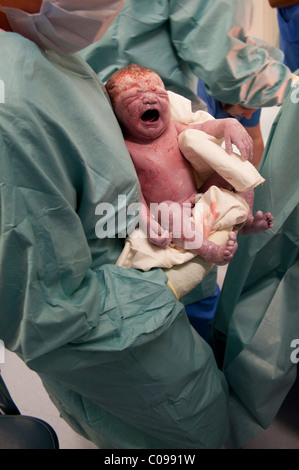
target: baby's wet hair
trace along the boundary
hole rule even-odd
[[[153,70],[149,68],[132,63],[132,64],[121,68],[114,72],[109,78],[105,86],[108,93],[110,97],[112,104],[114,105],[116,99],[121,88],[123,82],[126,78],[130,77],[134,79],[145,78],[150,74],[155,74],[160,78],[158,74]]]

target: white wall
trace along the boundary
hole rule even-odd
[[[266,41],[272,45],[278,47],[279,41],[279,32],[277,18],[277,13],[275,8],[271,8],[269,4],[268,0],[253,0],[254,8],[254,12],[252,29],[249,32],[251,36],[257,37]]]

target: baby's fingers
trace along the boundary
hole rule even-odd
[[[250,138],[246,138],[241,141],[237,146],[240,152],[241,156],[243,160],[252,160],[253,156],[253,142],[250,136],[247,136]]]
[[[231,139],[230,135],[226,135],[225,138],[225,148],[228,154],[232,154],[233,150],[232,140]]]

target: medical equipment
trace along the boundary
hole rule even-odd
[[[0,370],[0,450],[34,449],[32,450],[42,449],[55,450],[59,449],[59,443],[57,435],[53,428],[46,421],[30,416],[26,416],[21,414],[10,394],[2,376]]]

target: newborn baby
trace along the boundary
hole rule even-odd
[[[140,182],[142,194],[142,205],[139,224],[152,243],[161,247],[166,247],[172,242],[177,246],[184,249],[192,245],[191,251],[209,262],[220,265],[230,262],[237,248],[236,232],[230,231],[226,244],[218,245],[208,240],[204,233],[197,239],[201,242],[196,243],[196,229],[191,219],[191,210],[194,205],[198,192],[206,191],[212,184],[228,189],[228,184],[217,173],[198,190],[193,169],[181,153],[178,143],[178,134],[189,128],[198,129],[219,139],[224,137],[227,151],[232,153],[232,144],[236,145],[243,159],[252,159],[252,140],[240,123],[233,118],[210,120],[200,124],[185,125],[172,121],[168,94],[160,77],[149,69],[132,64],[115,72],[106,83],[106,88],[110,97],[115,114],[122,128],[126,144],[133,162]],[[254,218],[251,212],[242,229],[243,233],[257,233],[272,227],[273,218],[270,213],[265,214],[258,212]],[[252,208],[253,200],[253,190],[242,194]],[[159,206],[159,211],[151,210],[152,205]]]

